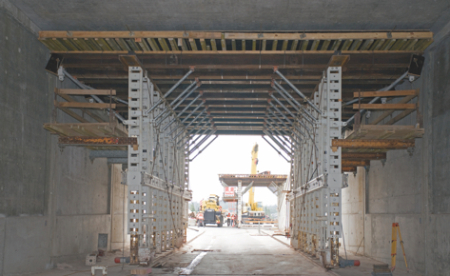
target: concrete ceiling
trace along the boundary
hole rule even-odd
[[[80,0],[65,1],[43,0],[9,0],[19,8],[39,27],[43,30],[223,30],[263,30],[267,31],[300,30],[308,31],[379,30],[426,30],[431,29],[433,25],[450,7],[450,0],[434,0],[430,1],[416,0],[317,0],[313,1],[309,0],[276,1],[270,0],[253,1],[245,0],[240,1],[200,0],[183,1],[179,0],[152,1],[132,0],[125,1],[121,0],[92,1]]]

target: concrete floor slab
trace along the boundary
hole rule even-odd
[[[152,275],[304,275],[323,276],[330,275],[355,276],[370,275],[373,264],[381,263],[365,257],[348,255],[348,259],[361,259],[361,267],[339,268],[328,271],[322,267],[318,260],[314,259],[303,253],[296,251],[289,246],[289,239],[281,236],[271,236],[270,230],[264,235],[265,231],[258,235],[258,229],[241,229],[224,227],[220,228],[211,226],[199,228],[197,231],[188,229],[188,243],[171,254],[156,260],[152,266]],[[78,257],[69,262],[58,264],[58,268],[39,274],[23,274],[22,276],[28,275],[45,276],[90,276],[90,267],[84,265],[84,257]],[[128,275],[133,267],[129,265],[114,264],[114,257],[128,255],[128,251],[124,252],[110,253],[100,259],[97,265],[107,266],[109,276],[123,276]],[[406,271],[397,270],[394,275],[399,276],[406,275]],[[198,264],[193,264],[194,259],[198,260]],[[190,270],[182,270],[189,266]],[[415,276],[410,272],[407,276]]]

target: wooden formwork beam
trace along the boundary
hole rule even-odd
[[[368,160],[342,160],[342,167],[347,167],[364,166],[368,166],[370,165],[370,161]]]
[[[376,140],[354,139],[332,139],[332,145],[333,151],[339,147],[345,148],[362,149],[404,149],[411,148],[415,146],[415,139],[402,140],[404,139],[392,139]]]
[[[88,146],[95,145],[114,146],[133,145],[133,146],[137,145],[137,138],[133,137],[93,137],[75,136],[65,137],[61,136],[63,137],[59,137],[58,143],[66,145],[77,145]]]
[[[353,104],[353,109],[357,109],[376,110],[405,110],[405,109],[409,110],[413,110],[417,108],[417,104]]]
[[[348,153],[344,152],[346,153],[342,153],[342,160],[381,160],[386,159],[386,153]]]
[[[355,92],[353,93],[355,98],[362,97],[394,97],[409,96],[413,95],[416,96],[420,93],[418,89],[414,90],[402,90],[384,91],[380,91],[360,92]]]

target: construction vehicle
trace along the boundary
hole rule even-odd
[[[261,221],[265,219],[265,214],[263,210],[263,208],[259,207],[257,202],[255,202],[254,198],[255,192],[255,188],[251,187],[249,191],[249,198],[248,202],[245,207],[244,210],[242,218],[242,222],[245,223],[250,222]],[[258,154],[258,144],[255,143],[255,144],[252,149],[251,154],[251,174],[257,174]]]
[[[215,195],[216,194],[211,194],[207,200],[202,200],[200,203],[200,211],[197,215],[197,224],[199,227],[204,226],[208,224],[217,224],[218,228],[223,226],[223,220],[222,208],[219,204],[219,196]]]

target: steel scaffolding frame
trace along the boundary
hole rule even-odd
[[[272,116],[268,119],[277,118],[279,123],[273,120],[274,124],[268,124],[264,132],[276,145],[272,145],[280,154],[284,151],[290,158],[291,167],[290,180],[291,188],[288,198],[290,205],[289,209],[291,241],[292,246],[316,256],[322,258],[324,265],[329,268],[337,266],[339,262],[339,239],[342,233],[341,228],[341,190],[346,182],[346,175],[342,174],[341,161],[341,148],[332,148],[332,140],[341,138],[343,124],[341,120],[342,96],[342,67],[329,67],[324,73],[317,90],[313,95],[312,100],[307,98],[275,68],[275,72],[304,99],[307,105],[303,106],[294,101],[287,102],[297,110],[297,114],[290,114],[292,119],[287,118],[280,110],[273,105],[274,110],[268,110]],[[289,111],[281,102],[277,102],[284,110]],[[296,109],[294,103],[301,107]],[[276,89],[279,93],[283,93],[280,89]],[[278,88],[277,83],[272,82]]]
[[[138,145],[128,146],[128,169],[126,173],[126,180],[128,187],[128,232],[130,236],[130,249],[131,264],[148,264],[154,255],[180,246],[186,238],[188,202],[192,197],[189,188],[189,165],[188,146],[178,149],[175,142],[169,138],[168,133],[173,130],[176,124],[168,127],[163,131],[160,130],[160,124],[155,124],[155,118],[167,110],[161,103],[160,95],[154,91],[154,87],[149,78],[144,76],[144,71],[139,67],[129,67],[129,117],[127,121],[129,137],[137,138]],[[173,114],[159,122],[167,124],[171,120],[177,119]]]

